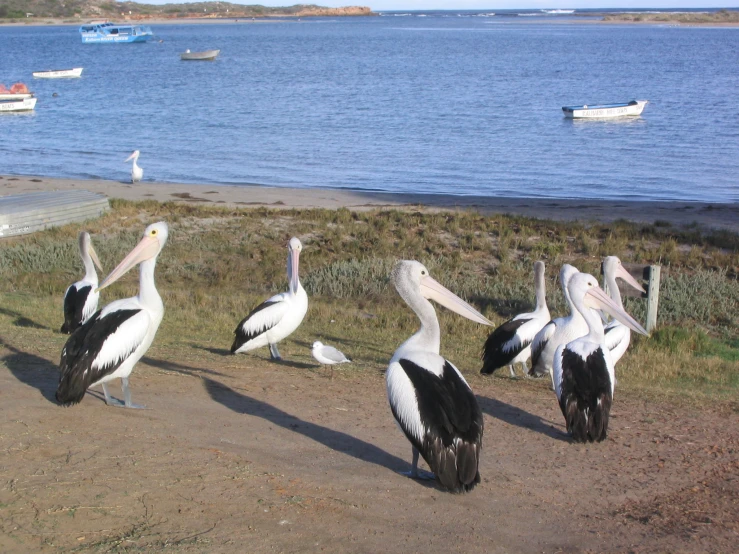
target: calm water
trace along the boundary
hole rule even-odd
[[[35,114],[0,116],[0,173],[127,180],[131,166],[122,162],[134,148],[142,151],[140,162],[148,181],[312,187],[468,195],[583,198],[676,199],[727,202],[739,201],[739,29],[596,25],[541,17],[461,17],[456,14],[432,13],[426,17],[396,16],[206,25],[154,25],[159,42],[125,45],[82,45],[76,26],[0,28],[0,83],[26,82],[39,98]],[[561,105],[626,101],[633,99],[650,100],[641,119],[575,122],[562,118]],[[33,80],[31,71],[84,66],[81,80]],[[217,62],[181,62],[178,54],[187,50],[222,49]]]

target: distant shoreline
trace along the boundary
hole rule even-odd
[[[268,207],[278,209],[303,209],[312,208],[364,210],[379,209],[429,209],[434,211],[469,210],[485,214],[511,214],[547,220],[612,222],[621,219],[648,224],[661,222],[678,227],[695,223],[703,227],[739,232],[739,203],[705,203],[686,201],[648,201],[470,196],[369,192],[359,190],[273,187],[254,185],[217,185],[144,182],[133,184],[118,181],[52,178],[45,177],[0,175],[0,196],[55,190],[87,190],[104,194],[109,197],[137,201],[154,200],[162,202],[173,201],[215,206]]]

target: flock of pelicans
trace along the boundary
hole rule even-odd
[[[493,330],[484,344],[482,373],[491,373],[499,368],[520,363],[529,375],[549,375],[569,432],[575,442],[602,441],[606,436],[615,382],[614,366],[629,345],[630,330],[646,335],[644,328],[624,311],[616,279],[620,278],[643,293],[642,288],[614,256],[604,259],[603,266],[609,297],[594,277],[566,264],[560,271],[560,280],[571,315],[552,320],[546,305],[543,262],[535,262],[536,310],[516,316]],[[421,328],[395,351],[386,372],[387,395],[394,418],[412,445],[412,466],[408,476],[423,479],[436,479],[441,486],[452,492],[470,491],[481,479],[478,470],[483,431],[483,417],[474,394],[457,367],[440,355],[440,328],[432,300],[474,322],[492,326],[487,318],[431,277],[425,266],[416,261],[398,261],[390,277],[399,294],[420,319]],[[64,303],[65,322],[61,330],[71,334],[62,351],[57,399],[63,406],[79,403],[88,388],[101,384],[107,405],[142,408],[132,403],[128,380],[134,366],[151,346],[165,309],[154,283],[155,260],[168,240],[168,225],[161,222],[148,225],[140,242],[100,284],[93,263],[101,267],[88,233],[80,233],[79,244],[86,277],[67,288]],[[281,359],[276,344],[297,329],[307,312],[308,299],[297,275],[302,242],[293,237],[288,244],[288,267],[289,290],[265,300],[237,325],[231,351],[235,355],[268,345],[272,359]],[[100,290],[110,285],[136,265],[140,265],[139,295],[115,301],[96,312]],[[338,363],[350,361],[337,350],[317,342],[313,346],[314,357],[321,363]],[[106,384],[117,377],[121,379],[124,401],[112,397]],[[434,473],[418,471],[419,453]],[[606,325],[604,312],[615,318]],[[529,371],[525,362],[530,356],[533,362]]]

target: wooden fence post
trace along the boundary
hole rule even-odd
[[[657,320],[659,297],[661,265],[652,265],[644,269],[648,269],[648,280],[647,299],[648,303],[647,307],[646,326],[646,330],[650,333],[656,328]]]

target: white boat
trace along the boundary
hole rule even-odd
[[[83,70],[83,68],[71,68],[73,69],[53,70],[41,71],[37,72],[33,72],[33,77],[38,78],[73,78],[80,77]]]
[[[210,50],[199,52],[191,52],[189,49],[185,52],[180,54],[181,60],[188,61],[206,61],[215,60],[221,50]]]
[[[21,112],[34,110],[37,100],[35,97],[31,97],[18,100],[0,101],[0,112],[4,113],[7,112]]]
[[[610,118],[626,116],[639,116],[643,110],[648,101],[644,100],[633,100],[627,103],[608,104],[600,105],[564,106],[562,109],[566,118],[580,119],[585,118],[599,119],[600,118]]]
[[[33,97],[33,93],[27,92],[29,93],[20,93],[4,92],[0,92],[0,101],[9,100],[21,100]]]

